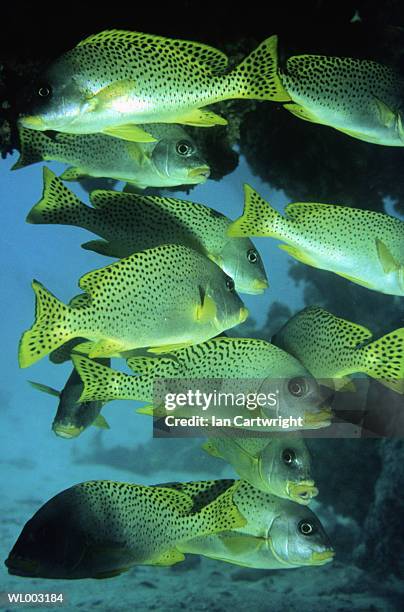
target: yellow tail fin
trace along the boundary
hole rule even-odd
[[[85,227],[88,222],[92,211],[80,201],[78,197],[66,187],[60,179],[48,168],[44,166],[43,171],[43,192],[41,200],[31,209],[26,219],[28,223],[39,224],[58,224]]]
[[[75,336],[75,334],[70,327],[69,314],[71,309],[61,302],[40,283],[34,280],[32,284],[36,297],[36,303],[35,320],[33,326],[24,333],[20,341],[19,350],[19,363],[22,368],[28,367],[53,351]]]
[[[244,208],[242,216],[231,224],[227,230],[227,234],[232,237],[253,236],[271,236],[281,238],[281,236],[276,228],[276,224],[279,224],[284,221],[283,217],[250,186],[245,183],[244,188],[245,199],[244,200]]]
[[[400,328],[359,349],[359,359],[364,372],[385,386],[401,394],[404,394],[404,328]]]
[[[16,170],[38,162],[43,161],[44,157],[43,156],[47,149],[52,147],[52,140],[42,132],[22,127],[19,127],[20,150],[21,148],[20,156],[16,163],[12,166],[12,170]]]
[[[141,378],[121,373],[88,358],[77,354],[72,354],[72,361],[84,385],[83,391],[79,399],[80,402],[95,401],[100,401],[105,402],[116,399],[151,400],[152,397],[143,398],[140,390],[141,384]]]
[[[277,36],[272,36],[265,40],[227,76],[232,81],[232,86],[236,91],[230,96],[233,98],[245,98],[259,100],[267,100],[284,102],[291,101],[290,96],[284,88],[278,74],[277,41]]]

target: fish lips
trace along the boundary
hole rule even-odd
[[[69,439],[74,438],[80,435],[84,428],[82,427],[78,427],[73,425],[65,424],[66,425],[58,424],[53,424],[52,429],[56,435],[65,439]]]
[[[322,406],[318,411],[314,412],[304,412],[304,427],[311,429],[316,429],[326,427],[331,425],[333,413],[330,407]]]
[[[314,480],[302,480],[298,482],[287,481],[286,488],[287,493],[290,499],[300,504],[305,505],[309,504],[312,498],[318,495],[318,490],[314,483]]]
[[[187,178],[190,182],[197,183],[201,183],[206,182],[209,177],[211,172],[210,167],[206,165],[202,165],[188,170]]]
[[[334,559],[335,555],[335,551],[332,549],[327,549],[321,552],[313,552],[311,555],[309,563],[311,565],[323,565],[330,562]]]
[[[269,286],[268,279],[255,279],[245,287],[241,287],[237,286],[237,290],[243,293],[254,295],[262,294]]]

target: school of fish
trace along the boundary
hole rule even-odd
[[[269,287],[266,270],[251,237],[271,237],[281,241],[280,248],[297,261],[333,273],[373,291],[404,298],[404,221],[383,213],[331,203],[292,203],[281,214],[246,184],[243,215],[234,220],[208,206],[191,201],[141,193],[146,188],[204,184],[209,179],[211,166],[185,128],[227,125],[227,119],[215,113],[209,105],[232,98],[281,103],[290,114],[312,123],[331,127],[351,137],[384,146],[404,146],[403,105],[404,81],[393,69],[373,61],[316,55],[295,55],[279,65],[277,36],[270,36],[234,68],[228,69],[228,57],[221,51],[201,43],[124,30],[109,30],[87,37],[48,66],[32,86],[19,119],[20,156],[13,171],[43,161],[57,161],[70,165],[59,177],[44,166],[42,199],[28,212],[27,223],[75,226],[98,236],[81,247],[119,260],[89,272],[78,281],[80,292],[65,305],[36,279],[32,284],[36,300],[34,323],[21,336],[18,353],[20,368],[27,368],[48,355],[53,365],[71,360],[73,368],[62,390],[31,380],[32,387],[59,399],[52,429],[60,438],[75,439],[91,426],[110,428],[101,411],[110,400],[125,399],[146,402],[137,412],[153,416],[156,424],[174,416],[188,427],[202,414],[185,390],[199,388],[210,402],[204,410],[206,440],[202,450],[230,464],[240,479],[140,485],[100,480],[81,483],[63,491],[44,504],[26,524],[5,562],[10,573],[26,577],[72,579],[113,577],[137,565],[169,566],[183,561],[186,554],[198,554],[232,564],[261,569],[280,569],[322,565],[333,560],[334,550],[317,516],[307,506],[318,493],[303,432],[331,426],[333,416],[327,388],[356,390],[351,374],[364,373],[397,393],[404,394],[404,327],[374,339],[369,329],[313,305],[295,314],[271,340],[220,335],[246,320],[249,312],[237,293],[260,294]],[[129,183],[130,191],[93,190],[86,205],[63,181],[79,181],[88,177],[101,177]],[[232,397],[239,391],[240,403],[210,405],[217,393]],[[111,368],[111,358],[125,360],[133,375]],[[182,389],[185,401],[169,408],[161,398],[178,396]],[[285,435],[283,421],[294,421]],[[272,401],[258,404],[258,395]]]

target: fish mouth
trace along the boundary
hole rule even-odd
[[[206,165],[202,165],[204,166],[199,166],[195,168],[188,170],[188,178],[193,179],[200,179],[200,181],[206,180],[209,178],[210,174],[210,167]]]
[[[331,408],[325,408],[315,413],[311,412],[304,412],[304,425],[308,426],[312,429],[315,429],[330,426],[333,414]]]
[[[32,115],[26,115],[28,116],[23,116],[19,119],[19,123],[24,127],[38,130],[45,129],[45,125],[43,120],[41,117]]]
[[[57,425],[53,427],[53,432],[54,430],[55,434],[62,438],[69,439],[77,437],[83,430],[83,428],[78,427],[71,425]]]
[[[322,552],[313,552],[311,555],[310,560],[310,564],[313,565],[323,565],[330,562],[334,559],[335,554],[334,550],[330,549],[328,549]]]
[[[286,488],[288,496],[294,501],[300,504],[305,505],[309,504],[312,498],[318,495],[318,490],[315,485],[313,480],[303,480],[297,483],[289,481],[288,480]]]
[[[16,555],[12,555],[7,558],[5,562],[9,574],[22,576],[25,577],[34,577],[38,575],[39,568],[40,566],[38,562],[33,560],[25,559]]]
[[[249,312],[248,308],[244,307],[242,307],[241,309],[240,307],[239,318],[239,323],[243,323],[247,318],[249,316]]]
[[[248,289],[244,289],[245,292],[251,294],[260,294],[264,292],[269,286],[267,279],[256,279],[246,288]]]

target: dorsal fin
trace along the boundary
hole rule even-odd
[[[186,482],[188,483],[175,482],[157,485],[157,486],[167,488],[172,488],[185,494],[191,498],[193,502],[193,512],[198,512],[200,509],[214,501],[217,497],[235,485],[238,481],[231,479],[224,479],[220,480],[202,481]]]
[[[219,50],[204,44],[196,42],[177,39],[166,38],[158,35],[141,33],[122,30],[107,30],[90,36],[78,43],[77,47],[81,47],[87,45],[102,45],[129,44],[142,50],[154,51],[159,54],[170,52],[175,60],[175,56],[183,61],[186,60],[192,63],[208,67],[212,73],[217,73],[222,72],[227,68],[228,60],[227,56]]]
[[[363,326],[336,316],[319,306],[312,306],[305,309],[297,315],[298,319],[300,313],[303,318],[308,316],[312,318],[314,324],[320,329],[330,327],[333,331],[333,337],[337,337],[344,346],[348,346],[354,348],[373,337],[372,332]]]
[[[111,200],[114,199],[115,195],[119,197],[123,195],[118,192],[115,192],[111,190],[101,189],[97,189],[92,191],[91,192],[89,198],[91,203],[94,208],[104,209],[109,208],[111,204]]]

